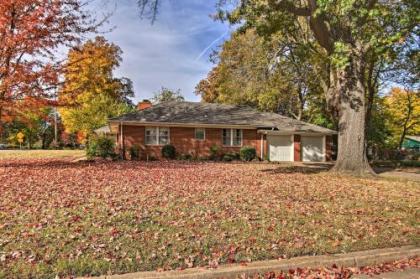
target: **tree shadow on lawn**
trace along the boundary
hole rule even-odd
[[[325,163],[304,163],[296,165],[284,164],[279,164],[279,166],[274,168],[260,170],[263,172],[271,174],[290,174],[295,173],[310,174],[314,174],[329,171],[333,166],[333,164]]]

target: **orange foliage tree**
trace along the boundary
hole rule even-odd
[[[0,130],[3,126],[3,122],[12,120],[31,106],[45,105],[54,96],[61,71],[61,63],[56,55],[58,47],[71,46],[81,41],[81,35],[95,31],[102,22],[94,19],[83,9],[84,3],[78,0],[0,0]]]

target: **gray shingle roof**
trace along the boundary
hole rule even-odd
[[[110,122],[130,122],[161,123],[194,124],[232,125],[242,125],[251,126],[257,128],[277,128],[281,131],[308,132],[331,134],[335,133],[335,131],[315,125],[289,118],[275,113],[261,112],[246,106],[240,106],[210,103],[188,102],[167,102],[152,106],[152,107],[110,119]]]

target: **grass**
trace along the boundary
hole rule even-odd
[[[419,243],[418,231],[420,184],[408,181],[404,182],[376,179],[363,179],[333,175],[328,173],[269,164],[257,164],[194,162],[121,162],[73,163],[68,159],[12,159],[0,161],[0,191],[2,195],[0,202],[0,278],[53,278],[57,276],[79,276],[161,269],[165,270],[201,266],[215,266],[225,263],[241,262],[307,255],[344,252]]]
[[[85,155],[85,150],[0,150],[0,160],[21,159],[39,159],[54,158],[81,157]]]

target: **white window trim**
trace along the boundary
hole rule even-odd
[[[145,127],[144,137],[144,141],[145,145],[150,146],[162,146],[168,144],[170,144],[170,128],[168,127],[159,127],[147,126],[149,127]],[[156,140],[157,144],[150,143],[146,143],[146,130],[148,129],[155,129],[156,131]],[[168,129],[168,142],[165,144],[161,144],[159,140],[160,128]]]
[[[206,129],[204,128],[195,128],[194,131],[194,139],[200,141],[204,141],[206,138]],[[196,133],[197,129],[203,130],[204,137],[202,138],[204,139],[199,139],[196,137]]]
[[[242,129],[232,128],[223,128],[222,131],[222,145],[225,147],[242,147],[243,143],[243,131]],[[233,145],[233,138],[234,134],[233,131],[236,130],[240,130],[241,134],[241,140],[240,145]],[[223,141],[223,130],[230,130],[230,145],[225,145]]]

